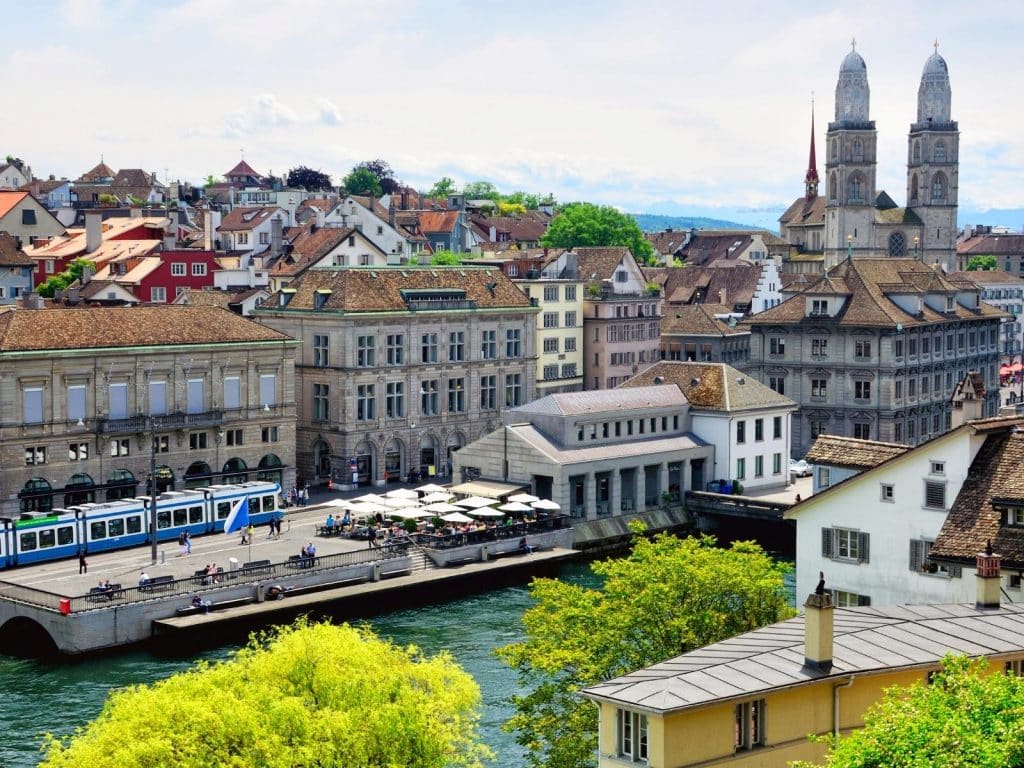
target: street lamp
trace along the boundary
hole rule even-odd
[[[852,242],[853,236],[849,234],[847,236],[847,245],[848,249],[847,256],[848,260],[852,259]]]
[[[158,557],[157,534],[157,494],[156,459],[157,448],[156,441],[157,420],[150,415],[149,420],[149,432],[151,440],[150,475],[150,519],[151,553],[152,564],[156,565]]]
[[[917,235],[915,235],[914,240],[915,255],[915,259],[920,260],[920,250],[919,252],[920,237]]]

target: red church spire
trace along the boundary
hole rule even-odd
[[[814,120],[814,103],[812,94],[812,105],[810,147],[808,168],[806,173],[805,180],[806,198],[811,199],[817,196],[818,192],[819,178],[816,166],[815,139]]]

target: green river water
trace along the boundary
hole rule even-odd
[[[60,665],[46,665],[0,656],[0,721],[6,726],[0,730],[0,765],[4,768],[26,768],[37,765],[41,757],[39,749],[43,733],[67,734],[97,716],[108,691],[131,684],[152,682],[189,667],[196,658],[219,659],[227,657],[237,646],[225,646],[188,659],[166,659],[143,652],[134,652]],[[376,632],[401,644],[414,644],[431,653],[447,648],[480,685],[483,698],[481,736],[496,754],[492,765],[518,768],[526,764],[513,737],[501,731],[501,725],[512,713],[507,699],[518,690],[516,676],[493,656],[492,650],[522,637],[521,616],[530,603],[526,585],[501,589],[448,603],[395,612],[369,620]],[[562,567],[559,577],[578,583],[597,584],[587,564],[573,564]]]

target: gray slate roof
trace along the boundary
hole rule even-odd
[[[562,465],[572,465],[603,460],[655,455],[661,453],[683,451],[709,445],[691,432],[669,437],[646,439],[635,439],[631,441],[575,448],[558,446],[532,425],[526,424],[517,424],[509,427],[513,433],[552,460]]]
[[[582,695],[637,709],[663,713],[767,693],[824,679],[904,668],[936,666],[947,652],[975,656],[1020,655],[1024,650],[1024,605],[1005,604],[996,609],[978,609],[971,605],[933,605],[850,608],[834,609],[834,664],[828,674],[804,668],[804,617],[797,617],[737,636],[585,689]]]
[[[628,389],[598,390],[579,392],[552,394],[510,410],[511,414],[521,413],[574,416],[653,407],[672,407],[686,405],[688,401],[678,388],[663,385],[639,387]]]

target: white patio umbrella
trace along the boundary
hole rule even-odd
[[[438,492],[432,492],[424,496],[420,500],[421,503],[428,504],[438,502],[449,502],[453,495],[450,493],[442,491]]]
[[[560,505],[548,499],[541,499],[532,503],[531,506],[535,509],[541,510],[556,511],[561,509]]]
[[[507,512],[522,512],[533,511],[533,508],[527,504],[516,501],[512,501],[498,507],[499,510]]]
[[[479,507],[474,509],[468,510],[467,514],[479,517],[504,517],[506,513],[487,507]]]
[[[324,506],[340,508],[346,509],[350,507],[351,503],[347,500],[338,498],[333,498],[324,503]]]
[[[353,503],[349,505],[349,510],[356,519],[372,517],[379,512],[389,511],[387,507],[366,502],[360,503]]]
[[[447,502],[435,502],[425,506],[424,509],[437,514],[462,512],[463,508]]]
[[[411,489],[401,488],[397,488],[389,491],[385,493],[385,497],[396,499],[417,499],[418,496],[417,492]]]
[[[376,494],[369,493],[351,500],[357,502],[363,502],[378,503],[381,501],[382,497]]]
[[[432,512],[419,508],[405,508],[403,509],[394,510],[388,513],[389,517],[403,519],[427,517],[431,516]]]
[[[417,506],[416,500],[404,498],[386,498],[381,499],[380,504],[390,509],[398,509]]]
[[[466,523],[473,522],[474,519],[461,512],[452,512],[442,516],[441,519],[447,522],[458,523]]]
[[[537,497],[526,493],[521,493],[509,497],[508,502],[516,502],[525,504],[529,504],[541,500]]]
[[[429,483],[414,489],[418,492],[427,494],[432,493],[446,492],[448,489],[437,484]]]
[[[490,499],[478,496],[471,496],[467,498],[458,500],[455,503],[461,507],[471,508],[484,507],[496,504],[498,502],[494,499]]]

